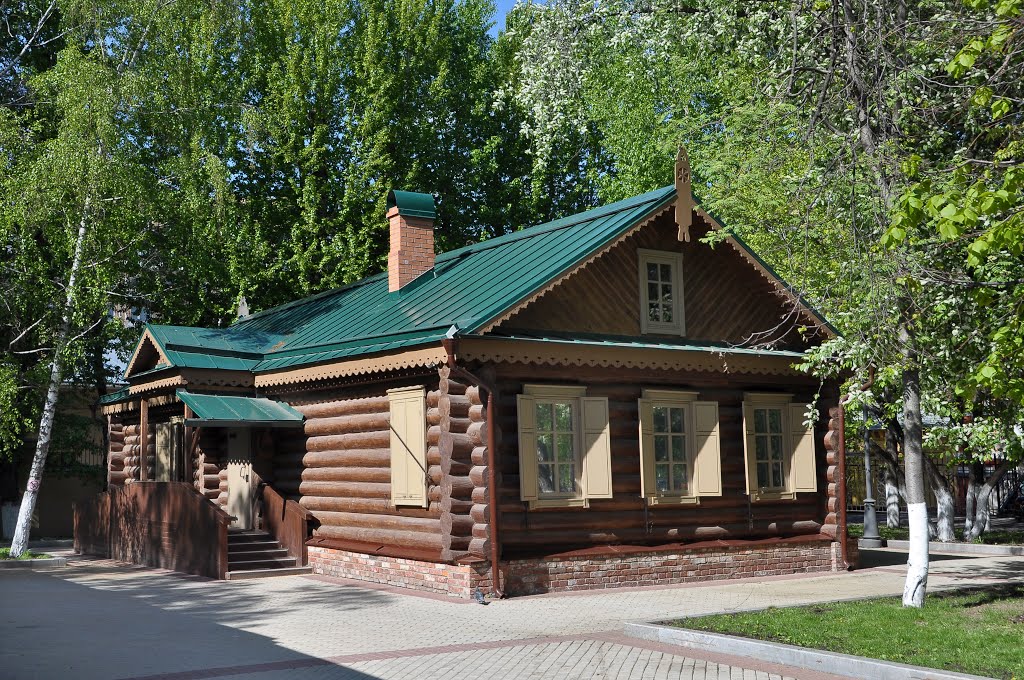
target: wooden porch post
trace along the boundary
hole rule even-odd
[[[144,396],[140,401],[140,460],[139,479],[145,481],[149,479],[148,470],[148,436],[149,432],[148,413],[148,401]]]
[[[193,476],[192,465],[192,459],[194,448],[191,435],[193,428],[187,425],[183,425],[182,440],[181,446],[183,458],[182,472],[183,476],[181,481],[192,483]],[[186,404],[184,404],[183,418],[186,422],[193,417],[192,409]]]

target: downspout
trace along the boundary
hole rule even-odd
[[[457,364],[457,340],[451,336],[441,341],[447,355],[447,364],[454,374],[460,376],[479,388],[484,389],[487,393],[486,419],[487,429],[486,443],[487,449],[487,481],[490,492],[488,507],[488,522],[490,526],[490,565],[491,591],[493,596],[500,599],[506,597],[500,585],[500,560],[501,546],[499,536],[499,516],[498,512],[499,490],[497,484],[495,433],[495,391],[494,386]]]
[[[847,570],[851,569],[852,565],[849,558],[847,529],[846,470],[845,421],[845,405],[851,396],[848,394],[841,397],[839,401],[839,451],[838,470],[839,478],[837,487],[838,499],[842,502],[838,503],[838,525],[837,530],[842,558]],[[869,368],[869,379],[858,388],[862,392],[871,388],[875,381],[875,368],[872,364]]]

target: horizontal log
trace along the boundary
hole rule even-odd
[[[481,404],[473,404],[468,411],[468,416],[472,422],[482,422],[486,420],[486,407]]]
[[[490,557],[490,539],[474,538],[469,542],[468,549],[470,554],[479,557]]]
[[[466,396],[472,404],[481,404],[482,400],[480,396],[480,388],[475,385],[467,386],[465,393]]]
[[[478,524],[474,523],[471,527],[471,536],[475,539],[486,539],[490,537],[489,525],[485,524]]]
[[[366,527],[346,527],[327,525],[322,525],[314,531],[314,537],[322,536],[328,538],[373,543],[395,547],[426,548],[441,551],[441,538],[440,533]]]
[[[228,480],[224,479],[220,479],[216,485],[216,487],[223,493],[227,493],[228,489]],[[206,484],[206,488],[212,488],[210,484]]]
[[[450,461],[450,477],[463,477],[468,478],[471,466],[458,461]],[[442,478],[442,469],[440,463],[434,463],[429,465],[428,470],[428,474],[431,481],[436,484],[439,484]],[[432,461],[428,461],[430,464]]]
[[[110,485],[122,485],[128,477],[126,473],[122,471],[111,471],[108,477]]]
[[[361,414],[312,419],[307,419],[304,426],[304,431],[307,436],[315,436],[380,431],[387,431],[390,426],[390,416],[388,412],[383,413]]]
[[[489,506],[485,504],[476,504],[474,503],[471,508],[469,515],[474,521],[474,522],[486,524],[489,522]]]
[[[216,501],[220,496],[221,493],[219,489],[208,489],[203,491],[203,495],[208,499]]]
[[[313,511],[314,515],[322,526],[376,528],[390,530],[397,530],[440,533],[441,527],[440,517],[406,515],[404,509],[397,515],[399,511],[393,508],[392,514],[339,512],[329,511]],[[464,517],[460,517],[458,523],[459,528],[468,531],[472,528],[472,521]]]
[[[491,493],[490,492],[489,487],[483,486],[476,486],[473,490],[470,498],[474,504],[480,504],[485,505],[490,502]]]
[[[472,443],[473,447],[483,447],[487,446],[487,423],[483,422],[473,422],[467,431],[467,436]]]
[[[307,438],[307,451],[323,451],[368,448],[390,448],[390,431],[378,431],[376,432],[368,432],[348,434],[315,436]]]
[[[390,498],[390,483],[358,482],[339,482],[303,481],[298,488],[299,493],[303,496],[343,497],[364,498]]]
[[[308,468],[301,473],[302,481],[347,482],[375,482],[390,483],[390,472],[389,468],[371,467],[322,467],[320,468]]]
[[[291,407],[301,413],[309,419],[372,413],[389,412],[389,402],[386,396],[373,397],[325,402],[310,404],[300,404]]]
[[[302,496],[299,500],[300,504],[311,511],[320,511],[340,513],[393,514],[397,511],[389,499],[379,498],[361,498],[310,496]],[[401,512],[403,516],[431,518],[439,518],[441,514],[441,508],[439,503],[431,503],[429,508],[402,507]]]
[[[302,464],[309,468],[324,467],[359,466],[364,467],[390,467],[390,448],[373,448],[371,449],[357,449],[312,451],[303,455]]]

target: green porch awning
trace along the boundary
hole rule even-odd
[[[251,426],[274,427],[299,427],[303,425],[304,416],[286,404],[261,397],[253,397],[195,394],[179,389],[176,394],[195,414],[194,418],[186,419],[185,424],[189,426]]]

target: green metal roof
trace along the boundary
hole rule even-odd
[[[397,206],[400,215],[436,219],[436,210],[433,195],[406,191],[390,190],[387,199],[387,210]]]
[[[302,427],[304,416],[287,405],[265,398],[195,394],[182,390],[177,390],[177,396],[192,409],[196,417],[186,420],[187,425],[209,426],[214,425],[252,425],[276,427]]]
[[[127,400],[129,397],[129,387],[124,387],[114,392],[106,394],[99,399],[99,404],[111,404]]]

